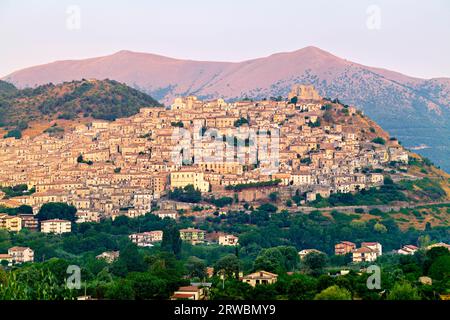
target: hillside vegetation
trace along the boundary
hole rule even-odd
[[[0,96],[3,96],[13,94],[17,92],[18,90],[13,84],[0,80]]]
[[[64,119],[69,120],[84,117],[90,117],[98,119],[111,120],[121,117],[126,117],[136,114],[143,107],[161,106],[161,104],[150,96],[116,81],[110,80],[84,80],[67,82],[58,85],[50,84],[43,85],[33,89],[29,88],[15,91],[15,87],[5,82],[0,82],[0,126],[6,126],[10,130],[22,131],[27,128],[27,124],[31,121],[42,120]]]

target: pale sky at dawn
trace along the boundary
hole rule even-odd
[[[22,68],[58,60],[86,58],[111,54],[120,50],[128,50],[154,53],[172,57],[199,60],[240,61],[269,55],[276,52],[293,51],[312,44],[345,59],[371,66],[381,67],[419,77],[450,77],[450,1],[444,0],[415,1],[407,0],[343,0],[339,1],[259,0],[229,0],[225,1],[197,0],[167,0],[163,1],[127,0],[92,1],[84,0],[0,0],[0,77]]]

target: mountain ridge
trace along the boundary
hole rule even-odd
[[[235,62],[185,60],[161,55],[123,50],[107,56],[86,59],[58,61],[17,71],[3,78],[20,88],[42,84],[93,78],[98,79],[113,79],[150,94],[154,98],[165,103],[171,103],[173,98],[192,94],[204,99],[220,97],[229,100],[237,100],[246,97],[258,99],[273,96],[286,96],[293,84],[303,83],[314,85],[322,96],[336,98],[346,103],[361,107],[367,114],[391,133],[397,136],[408,146],[425,144],[431,147],[420,152],[429,157],[450,171],[450,156],[450,142],[442,138],[450,135],[450,79],[445,77],[426,79],[417,78],[383,68],[367,66],[344,59],[314,46],[310,46],[295,51],[275,53],[269,56]]]
[[[302,53],[312,53],[323,56],[321,57],[333,58],[352,65],[370,69],[376,73],[385,75],[385,79],[394,80],[398,77],[405,77],[411,80],[418,81],[445,81],[450,82],[450,77],[440,77],[424,78],[412,76],[399,72],[380,67],[363,65],[340,57],[336,55],[314,46],[309,46],[292,51],[278,52],[266,56],[238,61],[216,61],[191,59],[187,59],[171,57],[159,54],[128,50],[120,50],[114,53],[107,55],[82,59],[69,59],[57,60],[47,63],[24,68],[14,71],[0,79],[19,85],[19,87],[23,86],[22,82],[15,81],[16,76],[21,74],[22,72],[35,70],[42,67],[46,67],[58,64],[89,62],[99,62],[110,58],[128,56],[152,58],[158,60],[162,60],[168,62],[187,62],[196,63],[219,64],[235,65],[240,64],[246,64],[269,58],[273,58],[283,56],[290,56]],[[45,84],[48,82],[42,81],[38,84]]]

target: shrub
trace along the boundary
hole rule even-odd
[[[386,141],[381,137],[376,137],[378,138],[375,138],[371,141],[376,144],[385,145]]]

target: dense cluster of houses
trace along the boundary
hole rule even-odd
[[[24,184],[36,190],[34,194],[15,197],[11,201],[33,207],[35,212],[46,202],[63,202],[75,205],[79,222],[97,222],[103,217],[115,217],[121,215],[135,217],[149,212],[153,200],[162,198],[170,189],[192,185],[203,193],[224,194],[227,186],[276,180],[280,181],[279,188],[294,188],[306,194],[306,200],[313,201],[318,193],[327,198],[332,192],[351,192],[384,183],[381,170],[391,161],[407,163],[408,153],[395,141],[378,144],[367,140],[362,129],[351,122],[359,112],[354,107],[333,105],[343,116],[343,121],[336,122],[324,120],[327,101],[319,97],[311,87],[301,86],[294,89],[290,101],[241,101],[227,103],[223,100],[202,101],[193,96],[177,98],[169,108],[142,108],[138,114],[111,122],[95,120],[87,125],[80,124],[59,138],[45,133],[32,138],[25,136],[21,139],[8,138],[0,140],[0,185],[4,187]],[[375,170],[369,171],[362,170],[369,167]]]

